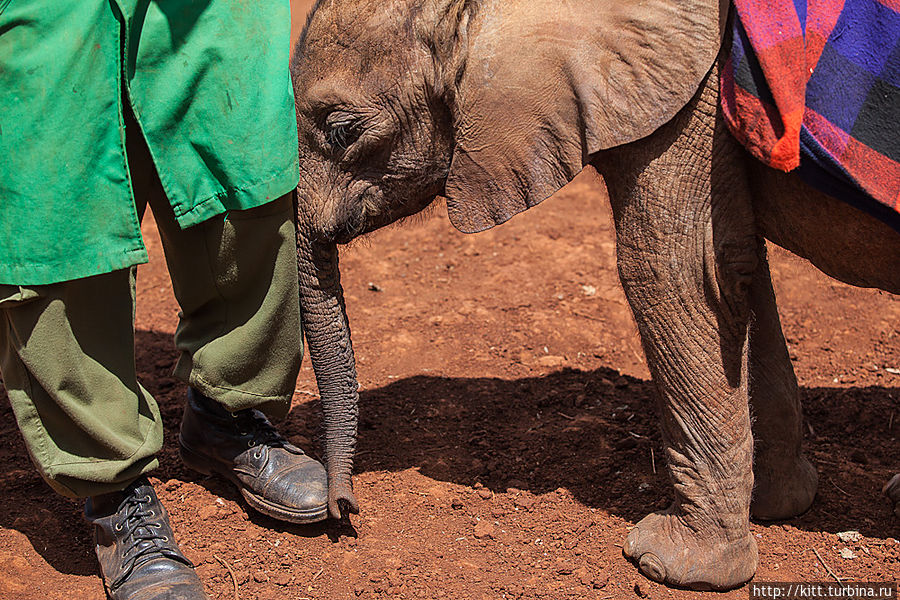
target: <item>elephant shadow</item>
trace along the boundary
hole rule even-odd
[[[514,487],[538,495],[564,487],[581,503],[635,522],[651,510],[668,506],[671,496],[654,406],[654,389],[651,381],[624,375],[610,366],[586,371],[565,368],[550,374],[516,379],[412,376],[361,392],[357,473],[414,469],[435,480],[470,486],[478,483],[498,493]],[[800,388],[806,418],[805,449],[820,473],[819,492],[811,510],[788,523],[804,530],[837,532],[853,528],[870,537],[885,537],[895,522],[879,488],[900,466],[896,460],[896,433],[900,427],[897,387]],[[21,532],[39,555],[61,574],[96,575],[89,525],[81,517],[82,503],[53,494],[31,465],[4,390],[0,394],[0,528]],[[170,375],[177,357],[170,334],[153,331],[136,332],[138,377],[159,403],[165,430],[165,442],[154,478],[197,482],[215,495],[240,500],[232,487],[188,470],[177,457],[177,440],[185,388]],[[301,400],[279,429],[304,447],[317,446],[321,423],[319,400]],[[290,526],[253,514],[256,524],[309,536],[354,534],[343,525]]]
[[[581,503],[636,522],[650,511],[666,507],[672,499],[654,404],[653,382],[624,375],[611,367],[585,371],[566,368],[546,375],[516,379],[414,376],[361,392],[357,473],[414,469],[433,479],[468,486],[478,483],[498,493],[515,487],[538,495],[564,487]],[[806,418],[804,448],[820,475],[816,501],[808,512],[787,522],[800,530],[836,532],[852,529],[873,537],[885,538],[896,523],[887,500],[881,493],[881,486],[897,471],[896,434],[900,427],[900,412],[891,418],[898,405],[898,388],[877,386],[800,388]],[[296,406],[285,430],[308,436],[320,409],[317,400]]]

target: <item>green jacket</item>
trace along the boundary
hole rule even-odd
[[[0,0],[0,284],[37,285],[74,279],[124,268],[147,261],[130,181],[124,145],[123,103],[130,100],[180,227],[186,228],[227,211],[256,207],[289,192],[298,182],[297,135],[293,96],[288,67],[290,8],[287,0]]]

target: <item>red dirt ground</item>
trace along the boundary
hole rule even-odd
[[[442,206],[420,220],[376,233],[342,252],[342,269],[362,388],[360,439],[355,484],[362,510],[349,527],[334,523],[292,527],[251,513],[229,485],[188,471],[177,459],[176,439],[185,388],[170,376],[175,357],[172,341],[177,312],[152,218],[143,224],[152,260],[139,271],[137,358],[141,380],[162,406],[167,437],[154,483],[170,512],[177,537],[216,599],[271,600],[378,598],[512,599],[747,598],[747,589],[714,595],[670,589],[645,580],[620,552],[629,528],[649,511],[669,504],[670,486],[664,472],[649,377],[633,322],[616,278],[612,224],[602,184],[586,173],[549,201],[497,229],[469,237],[452,230]],[[784,523],[752,525],[761,552],[757,581],[825,581],[831,579],[816,552],[836,575],[853,580],[900,581],[900,524],[879,489],[899,467],[896,442],[900,425],[900,298],[881,292],[849,288],[822,275],[800,259],[772,247],[772,268],[785,330],[800,383],[807,423],[806,450],[820,472],[819,495],[809,513]],[[103,592],[80,504],[55,496],[34,472],[5,398],[0,403],[0,600],[103,599]],[[306,360],[297,387],[294,410],[280,429],[299,446],[318,452],[319,411],[313,374]],[[862,539],[843,544],[835,533],[858,529]],[[842,559],[844,547],[856,557]]]

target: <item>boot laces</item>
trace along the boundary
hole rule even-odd
[[[264,414],[252,408],[232,413],[233,417],[239,422],[240,431],[242,436],[249,436],[248,447],[266,446],[267,447],[285,447],[289,442],[273,427]]]
[[[133,494],[125,500],[124,514],[121,521],[114,526],[117,532],[126,531],[127,544],[123,552],[123,565],[127,572],[139,564],[158,554],[162,554],[163,544],[170,542],[169,537],[161,533],[162,524],[157,521],[162,516],[147,506],[153,501],[150,495]]]

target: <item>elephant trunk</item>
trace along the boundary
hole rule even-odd
[[[348,512],[358,513],[358,505],[353,493],[351,479],[356,442],[358,419],[358,382],[338,263],[338,252],[335,244],[317,242],[312,235],[304,232],[302,219],[298,226],[298,269],[301,311],[304,330],[324,412],[326,466],[329,486],[328,497],[329,514],[335,518],[345,518]]]

